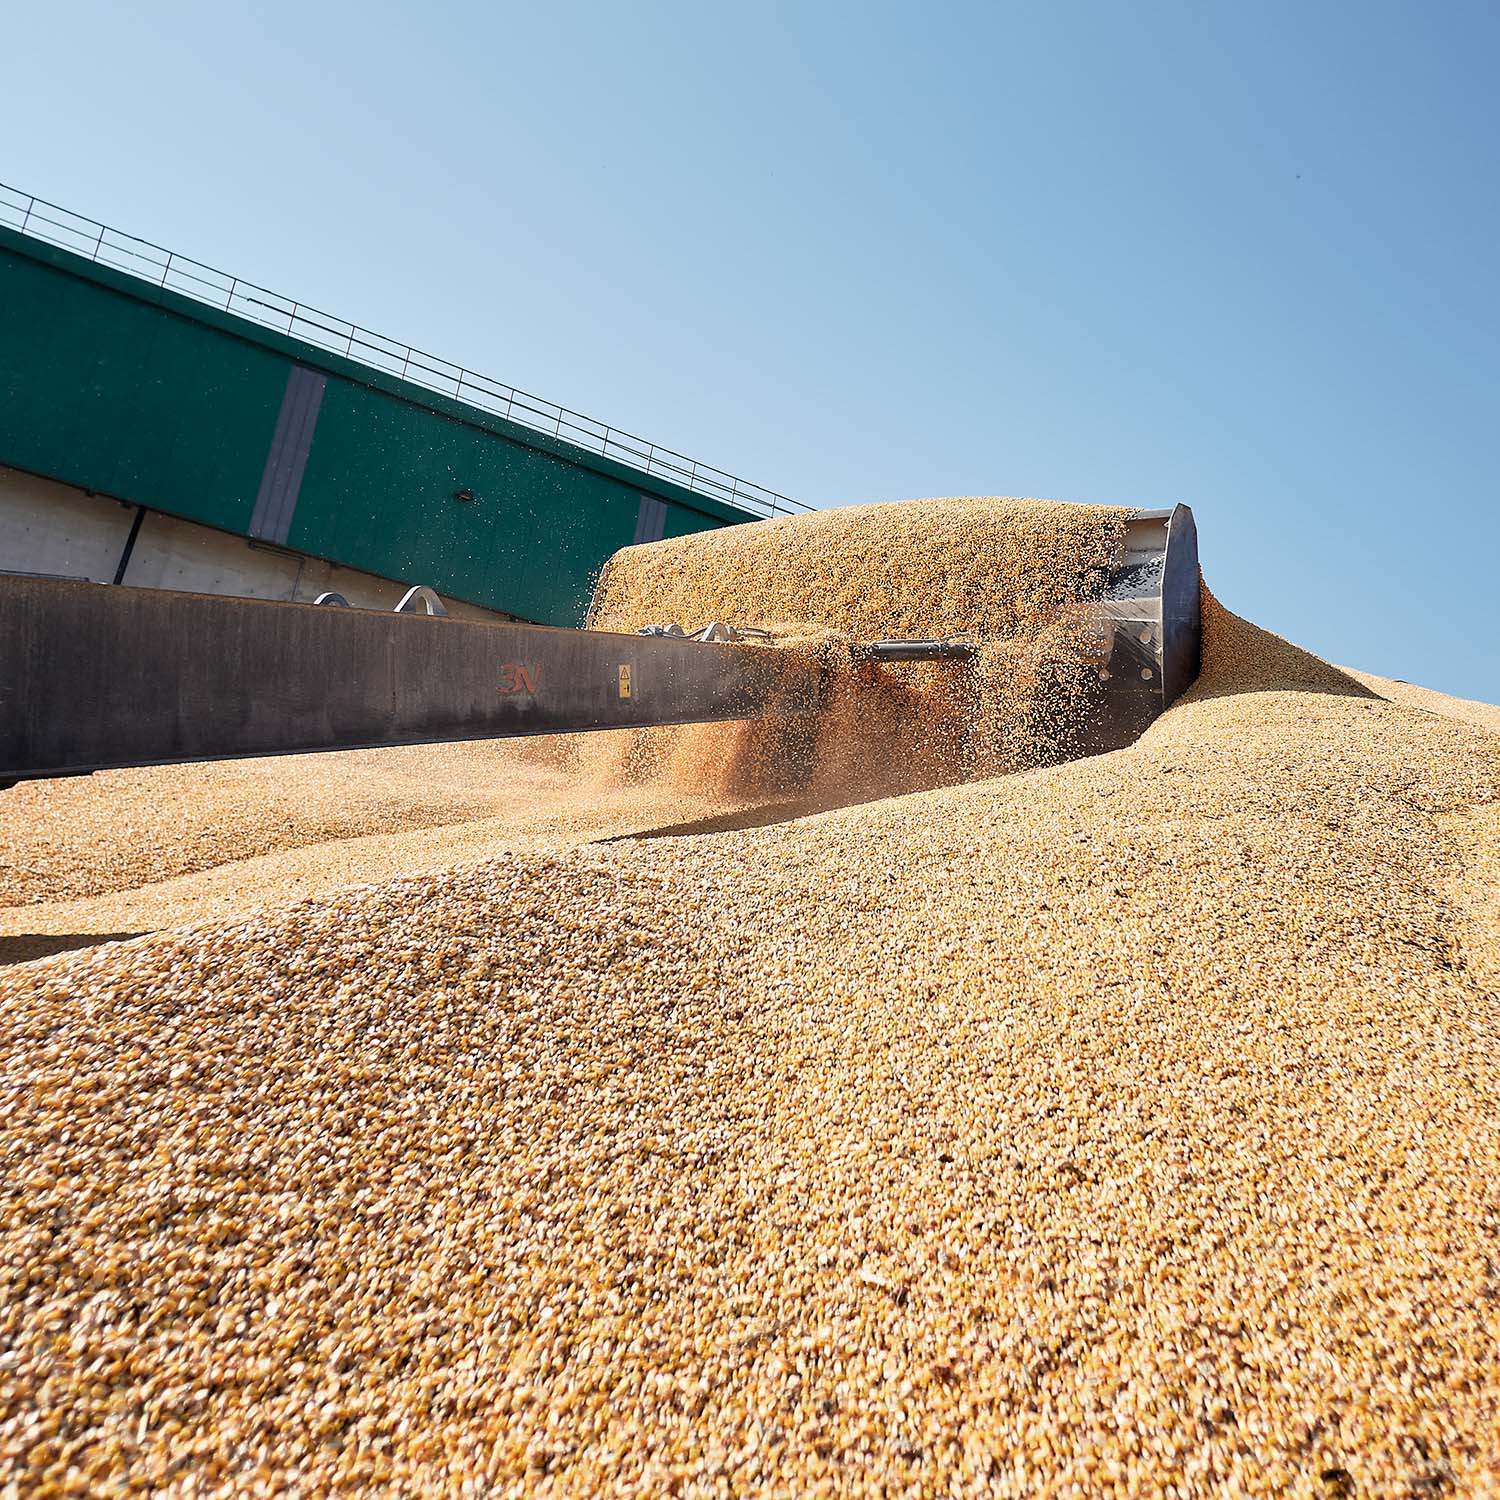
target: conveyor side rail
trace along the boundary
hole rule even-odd
[[[19,577],[0,585],[0,783],[124,766],[744,718],[817,708],[819,673],[802,658],[751,645],[714,645],[642,636],[348,609]]]

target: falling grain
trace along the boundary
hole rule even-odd
[[[772,632],[778,649],[797,651],[817,664],[829,686],[826,711],[816,720],[774,714],[745,723],[649,729],[578,747],[576,765],[600,783],[664,784],[729,796],[801,796],[829,805],[990,776],[1075,756],[1098,696],[1098,677],[1087,661],[1094,638],[1080,627],[1079,604],[1099,598],[1118,559],[1128,510],[1037,500],[961,497],[837,509],[624,549],[604,569],[588,622],[596,629],[630,630],[670,621],[691,630],[715,620]],[[974,664],[871,664],[853,648],[868,640],[966,635],[982,648]]]

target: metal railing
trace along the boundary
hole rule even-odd
[[[0,223],[155,285],[163,287],[520,424],[528,428],[672,482],[695,493],[765,516],[803,512],[813,508],[681,453],[271,291],[260,286],[0,183]]]

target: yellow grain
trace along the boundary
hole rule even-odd
[[[1131,750],[753,827],[569,848],[566,841],[10,969],[0,979],[0,1485],[31,1496],[102,1492],[732,1495],[1487,1494],[1500,1476],[1500,1010],[1495,889],[1500,737],[1396,703],[1206,601],[1203,680]]]
[[[624,549],[604,568],[589,619],[595,629],[629,630],[672,621],[691,631],[713,620],[772,631],[780,649],[798,652],[816,664],[827,680],[828,709],[816,720],[774,714],[742,723],[653,729],[580,744],[573,763],[580,773],[602,782],[661,785],[726,797],[798,796],[828,806],[1070,759],[1099,699],[1099,679],[1088,659],[1093,635],[1080,621],[1079,605],[1099,596],[1118,557],[1128,510],[1027,499],[960,497],[843,508]],[[961,634],[982,647],[974,664],[869,664],[850,649],[859,642],[902,637],[931,638]]]

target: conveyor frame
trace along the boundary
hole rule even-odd
[[[777,708],[794,711],[816,708],[821,688],[818,671],[800,657],[753,645],[714,645],[630,635],[30,578],[11,578],[0,587],[0,783],[125,766],[746,718]]]

